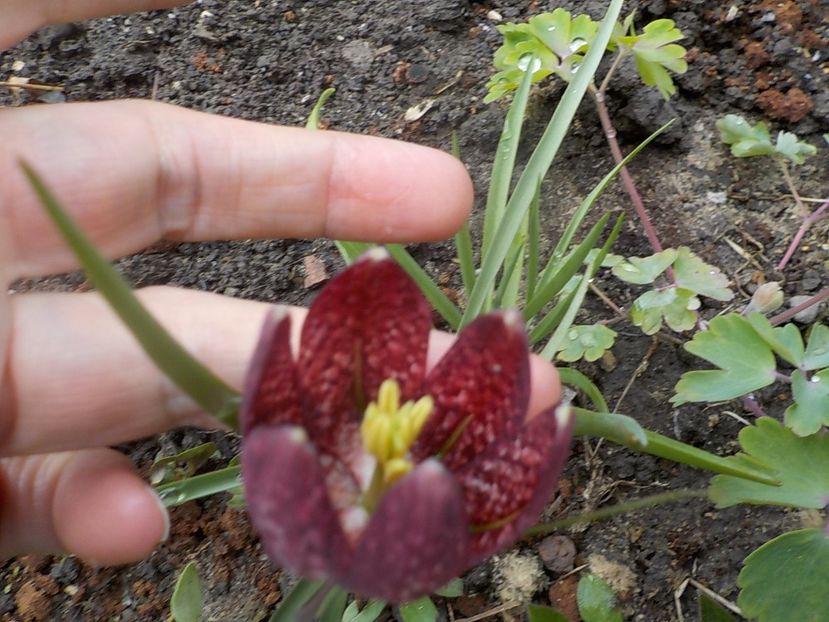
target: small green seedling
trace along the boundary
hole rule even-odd
[[[171,617],[176,622],[200,622],[204,606],[202,585],[195,562],[190,562],[184,568],[178,578],[170,601]]]
[[[816,147],[804,141],[800,141],[796,135],[790,132],[779,131],[776,140],[773,144],[767,125],[761,121],[752,126],[740,115],[728,114],[717,122],[721,140],[731,146],[731,153],[737,157],[771,156],[777,163],[793,197],[803,219],[802,223],[783,257],[777,266],[777,270],[783,270],[799,245],[803,236],[810,226],[828,214],[829,199],[812,213],[803,203],[790,173],[787,162],[799,165],[803,164],[808,157],[816,153]]]
[[[704,262],[687,247],[677,249],[667,249],[644,258],[634,257],[615,263],[612,268],[613,275],[622,280],[637,285],[653,284],[654,288],[637,297],[630,310],[630,320],[646,334],[654,334],[662,328],[663,322],[676,332],[691,330],[700,321],[697,312],[701,305],[700,296],[720,301],[729,301],[734,295],[728,287],[728,280],[719,269]],[[667,273],[670,269],[671,280]]]

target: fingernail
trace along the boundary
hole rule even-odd
[[[152,486],[147,487],[154,499],[155,499],[160,510],[164,521],[164,528],[160,543],[166,542],[168,540],[170,532],[170,518],[168,510],[156,490]]]

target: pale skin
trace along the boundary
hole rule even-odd
[[[33,164],[100,249],[113,258],[136,252],[158,240],[201,240],[291,237],[416,241],[446,238],[462,225],[472,203],[472,185],[463,166],[440,151],[384,139],[263,125],[202,114],[148,101],[128,101],[0,109],[0,278],[6,286],[15,279],[56,273],[76,268],[73,257],[59,239],[16,164],[21,157]],[[98,565],[124,564],[148,556],[168,534],[168,514],[125,456],[107,447],[187,424],[210,426],[211,421],[160,374],[97,294],[7,294],[0,294],[0,558],[27,553],[71,553]],[[240,387],[268,305],[169,287],[141,289],[139,297],[180,342],[233,387]],[[0,50],[45,25],[123,12],[161,8],[184,4],[170,0],[4,0],[0,5]],[[551,366],[535,358],[532,364],[531,414],[556,402],[561,394],[557,376]],[[452,336],[435,332],[430,343],[430,365],[451,345]],[[295,309],[297,328],[305,312]]]

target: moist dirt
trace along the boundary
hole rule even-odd
[[[463,158],[474,178],[478,199],[472,225],[480,224],[482,200],[506,107],[482,104],[493,52],[500,42],[496,20],[515,21],[558,6],[600,18],[605,2],[496,1],[478,4],[462,0],[350,2],[334,1],[206,0],[183,8],[46,28],[0,56],[0,79],[15,75],[65,87],[63,93],[0,92],[0,104],[14,106],[45,102],[150,98],[208,112],[269,123],[302,125],[317,95],[328,85],[338,89],[323,113],[331,129],[398,138],[448,150],[452,131],[458,131]],[[787,296],[814,293],[829,284],[829,219],[813,227],[783,275],[773,270],[800,222],[782,177],[768,160],[734,160],[719,140],[714,121],[730,112],[766,120],[818,146],[818,154],[793,172],[803,197],[826,197],[829,187],[829,151],[820,136],[829,130],[829,7],[825,0],[642,0],[625,4],[641,24],[656,18],[672,18],[684,33],[690,70],[676,79],[679,93],[668,102],[639,83],[632,65],[624,64],[609,87],[610,109],[623,146],[628,149],[672,117],[677,123],[629,166],[665,246],[686,245],[728,274],[737,288],[736,308],[765,280],[782,280]],[[686,582],[690,577],[733,602],[737,597],[736,579],[744,556],[770,538],[814,518],[794,512],[762,508],[716,509],[705,501],[686,501],[563,532],[557,541],[523,541],[513,552],[474,569],[465,578],[465,597],[439,601],[441,619],[462,619],[495,608],[494,618],[521,619],[521,608],[500,609],[508,598],[530,599],[575,614],[575,569],[585,566],[605,577],[620,592],[627,619],[659,622],[696,619],[696,588]],[[266,561],[242,511],[229,509],[221,496],[174,509],[170,540],[143,562],[116,569],[94,569],[70,557],[27,556],[0,565],[0,621],[137,621],[165,619],[176,576],[188,561],[196,561],[206,589],[206,620],[249,622],[266,619],[291,581]],[[320,266],[330,275],[343,265],[330,241],[273,241],[161,244],[118,263],[135,287],[167,284],[268,301],[308,304],[317,291]],[[678,346],[646,337],[622,321],[612,357],[578,367],[598,384],[610,404],[652,429],[721,455],[735,452],[741,418],[752,418],[737,403],[671,408],[668,401],[679,375],[701,365]],[[677,487],[704,488],[709,477],[691,469],[604,443],[577,440],[556,500],[547,509],[550,519]],[[581,199],[613,165],[595,112],[586,100],[542,190],[544,240],[552,242]],[[214,439],[223,454],[204,468],[221,466],[234,454],[239,439],[195,430],[180,430],[122,448],[146,475],[154,459]],[[604,195],[595,211],[630,214],[614,252],[628,256],[651,253],[622,188],[614,184]],[[458,293],[459,272],[450,243],[411,246],[412,255],[450,292]],[[549,83],[533,92],[520,159],[527,156],[559,99],[563,86]],[[88,290],[81,274],[16,284],[16,289]],[[596,283],[618,306],[627,307],[639,291],[604,276]],[[778,386],[760,393],[759,402],[772,416],[781,417],[790,395]],[[610,319],[614,314],[598,298],[589,298],[579,321]],[[405,121],[405,111],[430,99],[434,104],[419,120]],[[720,306],[702,309],[707,318],[723,310]]]

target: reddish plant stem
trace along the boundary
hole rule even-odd
[[[743,396],[742,401],[744,408],[759,418],[761,417],[768,416],[764,409],[759,405],[755,399],[749,396]]]
[[[814,305],[818,304],[824,300],[829,299],[829,288],[825,288],[817,294],[808,299],[802,303],[786,311],[774,316],[769,320],[772,326],[777,326],[787,321],[802,311]]]
[[[829,213],[825,213],[829,207],[829,198],[813,212],[805,216],[802,223],[794,237],[784,256],[775,268],[779,271],[783,270],[800,244],[804,235],[811,226],[824,217],[829,215]]]
[[[622,167],[620,171],[620,177],[626,190],[630,197],[639,218],[642,224],[649,242],[654,252],[661,252],[663,248],[644,205],[643,201],[626,167]],[[617,134],[612,124],[605,101],[605,94],[601,89],[597,90],[595,86],[591,86],[590,91],[594,99],[603,130],[615,162],[617,166],[624,158],[616,138]]]

